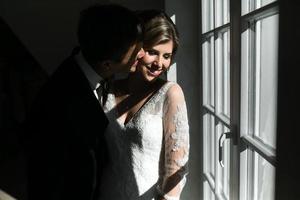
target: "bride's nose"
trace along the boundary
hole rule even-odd
[[[158,69],[162,69],[163,67],[163,60],[162,62],[163,59],[159,56],[157,56],[155,60],[153,62],[154,65],[157,66]]]

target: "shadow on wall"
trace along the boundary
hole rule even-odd
[[[2,199],[4,194],[3,191],[18,199],[26,199],[26,159],[19,139],[22,137],[22,124],[34,98],[40,88],[48,78],[47,74],[42,69],[19,40],[14,34],[6,23],[0,17],[0,139],[0,199]]]

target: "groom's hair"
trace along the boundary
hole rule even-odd
[[[81,12],[79,22],[77,34],[80,47],[84,56],[90,64],[94,64],[100,61],[109,60],[120,61],[131,46],[136,43],[142,41],[142,26],[140,20],[134,12],[120,5],[94,5],[89,7]]]

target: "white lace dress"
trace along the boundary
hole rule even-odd
[[[101,200],[154,200],[158,194],[163,195],[166,200],[178,200],[181,192],[186,180],[188,155],[189,153],[189,130],[185,100],[181,88],[176,83],[168,82],[157,91],[130,120],[125,124],[117,118],[118,114],[115,107],[116,103],[114,94],[109,93],[104,109],[110,122],[105,135],[108,145],[110,157],[110,164],[104,172],[102,183],[100,190]]]

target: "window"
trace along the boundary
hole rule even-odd
[[[207,180],[204,184],[204,199],[229,199],[230,193],[230,162],[231,142],[224,139],[230,136],[230,50],[230,35],[229,12],[229,1],[210,1],[202,1],[202,17],[203,21],[202,26],[203,34],[202,34],[203,82],[203,103],[204,113],[203,117],[204,139],[204,174]]]
[[[277,78],[278,24],[278,2],[273,0],[201,0],[202,12],[202,32],[201,36],[203,81],[203,129],[204,175],[205,179],[204,188],[204,199],[215,199],[270,200],[274,199],[275,190],[274,186],[275,176],[276,124]]]

